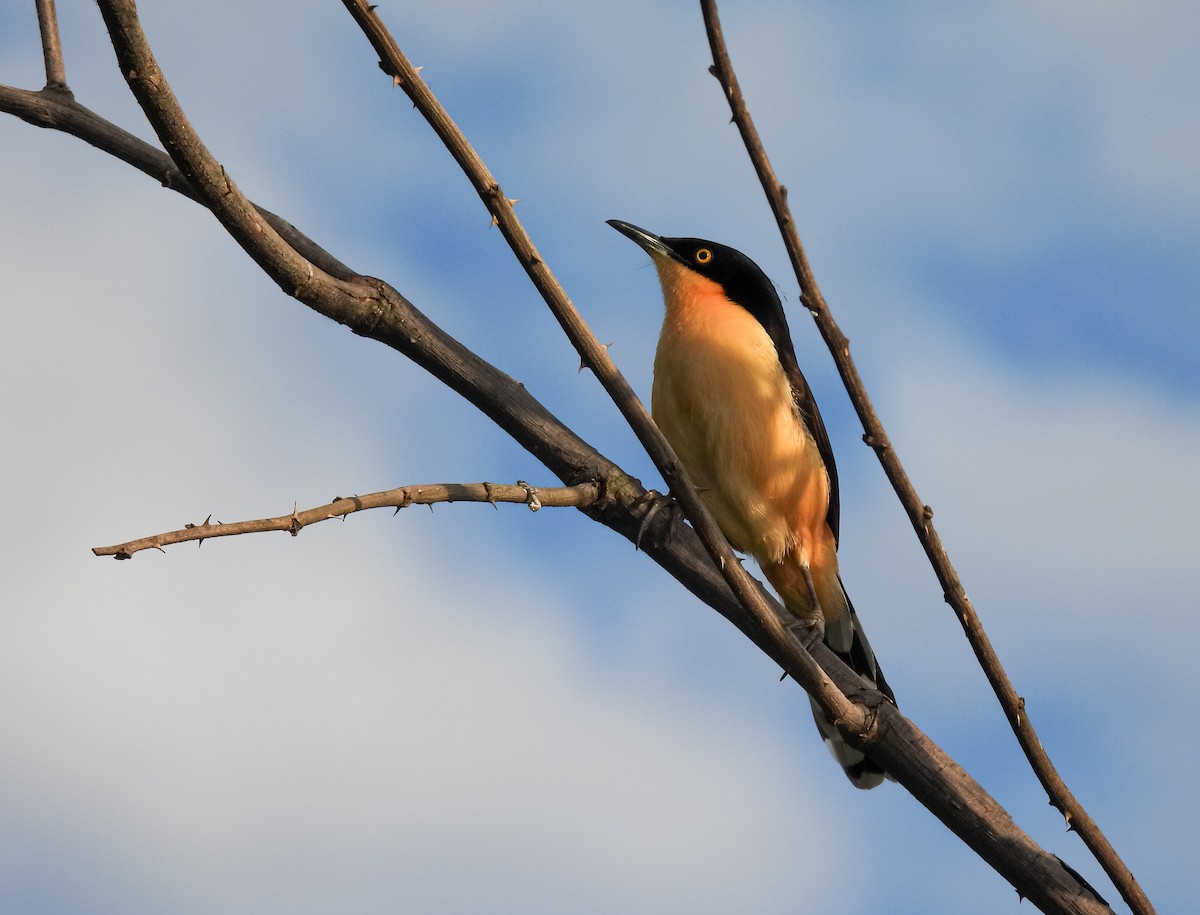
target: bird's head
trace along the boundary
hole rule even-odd
[[[692,295],[721,293],[727,298],[747,310],[765,326],[782,314],[782,307],[777,292],[769,279],[753,260],[734,248],[707,240],[691,237],[663,237],[621,220],[608,220],[608,224],[632,240],[650,255],[658,271],[668,305],[674,300]]]

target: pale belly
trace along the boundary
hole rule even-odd
[[[752,554],[762,563],[778,562],[791,553],[807,566],[810,552],[826,538],[825,521],[828,508],[829,480],[814,441],[804,426],[793,403],[789,384],[766,332],[748,314],[739,327],[687,328],[670,336],[667,328],[656,359],[651,411],[725,535],[737,549]]]

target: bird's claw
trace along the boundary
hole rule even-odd
[[[825,624],[823,616],[807,619],[795,619],[788,623],[788,627],[799,640],[806,650],[811,650],[813,646],[823,641],[825,632]]]
[[[681,518],[682,514],[677,502],[671,496],[661,494],[654,490],[649,490],[638,502],[647,506],[639,524],[634,544],[636,549],[640,550],[643,539],[647,533],[654,529],[655,544],[663,544],[668,542],[675,523]],[[665,507],[667,515],[655,525],[655,519]]]

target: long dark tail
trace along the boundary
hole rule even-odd
[[[838,624],[826,626],[825,643],[855,672],[871,687],[877,689],[895,704],[895,697],[883,674],[852,604],[846,595],[846,614]],[[883,767],[857,749],[847,744],[833,724],[814,701],[812,707],[815,721],[827,746],[854,785],[862,790],[878,786],[888,777]]]

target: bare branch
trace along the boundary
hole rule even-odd
[[[203,198],[166,153],[109,121],[75,100],[71,94],[43,90],[39,92],[0,85],[0,111],[10,113],[35,126],[57,130],[73,136],[127,163],[172,190],[204,205]],[[342,279],[355,278],[356,273],[281,217],[264,208],[254,205],[257,212],[292,248],[330,275]]]
[[[143,34],[133,0],[102,0],[98,3],[117,56],[123,76],[165,148],[205,205],[249,256],[288,294],[342,324],[360,323],[364,308],[373,315],[366,323],[369,335],[390,311],[410,311],[412,306],[380,280],[358,276],[347,279],[325,271],[290,244],[239,189],[195,133],[156,62]]]
[[[845,722],[850,734],[864,733],[871,717],[866,708],[853,706],[802,646],[796,636],[764,599],[761,587],[746,573],[652,418],[543,260],[514,212],[513,201],[505,195],[485,164],[413,67],[367,0],[342,0],[379,55],[382,69],[401,87],[430,124],[466,174],[530,278],[579,354],[583,365],[589,366],[623,415],[654,462],[729,585],[765,635],[790,659],[784,668],[814,697],[833,721]]]
[[[130,559],[135,553],[149,549],[159,549],[172,544],[252,533],[285,531],[296,537],[304,527],[334,518],[342,518],[359,511],[390,507],[398,511],[411,505],[461,502],[524,503],[534,512],[543,507],[584,507],[594,504],[600,496],[601,487],[594,482],[568,487],[536,488],[522,481],[515,485],[484,483],[470,484],[432,484],[407,486],[360,496],[335,498],[328,504],[301,511],[295,509],[288,515],[229,523],[211,523],[211,515],[201,524],[187,524],[181,529],[138,539],[117,545],[92,548],[96,556],[113,556],[119,560]]]
[[[932,522],[933,510],[922,502],[903,467],[870,400],[850,353],[849,341],[837,325],[813,275],[786,199],[786,189],[777,179],[744,100],[723,38],[715,0],[700,0],[714,61],[710,71],[720,82],[748,152],[774,214],[794,268],[804,305],[809,309],[831,353],[862,424],[865,442],[875,451],[907,514],[942,586],[946,600],[954,610],[1026,756],[1054,806],[1062,813],[1069,827],[1077,831],[1133,911],[1142,915],[1154,913],[1152,904],[1108,840],[1067,787],[1046,753],[1032,726],[1022,697],[1017,694],[988,638]]]
[[[235,240],[285,292],[305,302],[320,298],[329,306],[351,307],[350,300],[371,295],[371,290],[343,282],[319,269],[281,237],[243,194],[196,134],[157,64],[143,33],[133,0],[108,0],[98,3],[125,79],[162,143],[209,208]]]
[[[66,79],[63,55],[54,0],[36,0],[36,5],[46,76],[46,90],[69,91]]]

